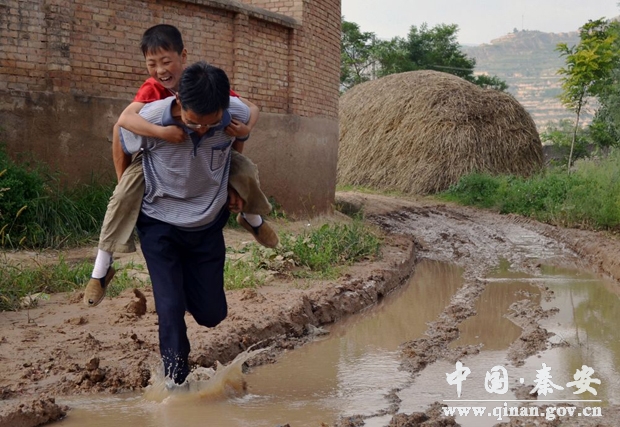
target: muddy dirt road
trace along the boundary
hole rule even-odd
[[[200,366],[210,366],[217,360],[225,363],[254,344],[270,348],[250,363],[255,365],[277,361],[278,355],[312,340],[315,327],[332,323],[379,301],[388,293],[402,285],[415,269],[416,260],[427,259],[458,264],[464,271],[464,283],[437,319],[429,325],[424,338],[405,343],[401,346],[403,375],[414,376],[439,360],[454,361],[480,351],[480,346],[451,346],[459,335],[459,324],[476,314],[474,305],[489,282],[485,278],[504,259],[514,271],[536,274],[542,264],[578,268],[609,278],[616,283],[620,280],[620,242],[601,233],[556,228],[514,216],[502,216],[469,208],[356,193],[339,193],[338,200],[348,210],[362,210],[370,222],[380,227],[385,234],[385,246],[381,260],[354,265],[338,280],[307,283],[278,280],[256,290],[229,292],[229,317],[213,331],[200,328],[187,318],[192,349],[191,361]],[[89,393],[114,393],[145,388],[157,360],[157,322],[151,293],[146,289],[146,314],[136,310],[137,298],[129,291],[92,309],[83,308],[80,294],[57,295],[28,311],[0,314],[0,427],[34,426],[63,416],[67,409],[56,405],[52,397]],[[535,304],[525,304],[513,321],[522,328],[521,336],[511,345],[506,356],[515,367],[552,345],[551,334],[540,325],[540,320],[551,315]],[[436,406],[423,413],[410,414],[400,413],[398,397],[394,397],[390,412],[394,416],[390,425],[398,426],[433,425],[453,425],[454,421],[443,417]],[[620,425],[619,409],[613,405],[605,410],[605,417],[591,422],[566,418],[530,425]],[[363,425],[363,416],[337,421],[338,426]],[[513,418],[510,425],[526,425],[527,420]],[[231,241],[240,238],[231,230]]]

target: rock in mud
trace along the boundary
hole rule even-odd
[[[0,427],[34,427],[46,424],[60,419],[66,415],[67,407],[57,405],[54,398],[46,398],[42,399],[36,399],[29,402],[21,402],[14,403],[6,402],[6,405],[0,406]]]
[[[146,314],[147,308],[147,301],[145,295],[137,288],[133,290],[134,294],[139,300],[134,300],[129,303],[126,307],[127,313],[136,315],[140,317]]]

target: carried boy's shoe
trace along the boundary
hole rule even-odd
[[[111,264],[104,278],[93,278],[91,277],[85,289],[84,294],[84,302],[87,306],[92,307],[96,306],[103,300],[108,285],[111,281],[115,274],[115,270]]]
[[[279,238],[275,232],[264,219],[261,225],[257,227],[253,227],[251,224],[250,225],[240,212],[236,218],[238,224],[240,225],[252,234],[258,243],[266,247],[271,248],[275,248],[279,242]]]

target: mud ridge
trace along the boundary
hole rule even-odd
[[[50,334],[59,341],[45,349],[30,351],[32,359],[25,361],[0,358],[1,372],[13,372],[1,381],[4,401],[0,407],[0,425],[15,426],[30,419],[32,414],[42,417],[51,412],[48,405],[29,405],[29,396],[68,395],[87,393],[115,393],[143,388],[148,385],[157,354],[156,316],[150,288],[141,292],[127,291],[125,295],[109,300],[104,312],[84,311],[80,295],[63,299],[58,297],[27,314],[34,321],[25,323],[23,313],[2,313],[12,325],[12,331],[4,331],[0,341],[2,346],[38,343],[43,346]],[[216,360],[225,364],[251,346],[268,349],[247,363],[251,366],[274,362],[282,351],[292,349],[312,340],[321,332],[320,326],[334,322],[374,304],[407,281],[414,268],[415,248],[410,239],[399,236],[386,236],[381,260],[350,268],[348,273],[337,281],[324,283],[306,290],[273,287],[229,293],[229,318],[214,330],[203,331],[196,325],[188,325],[189,333],[194,335],[190,360],[196,366],[212,366]],[[66,313],[65,318],[54,319],[61,325],[45,322],[49,314]],[[137,295],[141,305],[138,316],[133,303]],[[78,317],[72,316],[73,312],[85,312]],[[63,416],[65,412],[56,412],[56,419]],[[105,328],[98,326],[104,320]],[[149,308],[144,308],[145,299]]]

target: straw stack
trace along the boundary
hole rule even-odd
[[[385,190],[394,190],[415,194],[427,194],[445,190],[464,175],[475,171],[496,174],[509,174],[527,176],[541,169],[543,165],[542,145],[534,122],[522,106],[509,94],[477,86],[451,74],[424,70],[392,75],[355,86],[341,97],[339,107],[340,137],[338,168],[338,183],[342,185],[356,185]]]

